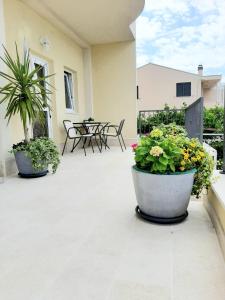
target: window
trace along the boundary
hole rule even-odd
[[[75,110],[74,95],[73,75],[71,72],[65,71],[64,72],[64,76],[65,94],[65,100],[66,110],[71,112]]]
[[[177,83],[176,86],[176,96],[178,97],[182,97],[191,96],[191,82],[184,82],[180,83]]]
[[[139,97],[139,86],[138,85],[136,86],[137,90],[137,99],[141,99]]]

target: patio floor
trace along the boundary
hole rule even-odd
[[[57,174],[37,179],[28,180],[12,177],[0,186],[0,299],[5,300],[197,300],[225,300],[225,266],[214,229],[204,208],[200,201],[191,201],[188,218],[183,224],[167,226],[154,225],[140,220],[135,216],[134,209],[136,205],[130,170],[133,155],[129,149],[124,153],[116,147],[101,154],[89,152],[86,158],[81,151],[65,154]]]

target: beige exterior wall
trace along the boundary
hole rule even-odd
[[[121,119],[125,118],[124,135],[126,139],[136,139],[136,80],[135,57],[135,42],[123,42],[121,43],[116,43],[104,45],[100,45],[92,47],[93,77],[94,101],[94,116],[96,120],[109,121],[115,124],[119,123]]]
[[[52,97],[52,115],[53,137],[57,143],[63,143],[65,134],[62,121],[65,119],[70,119],[73,121],[81,121],[85,116],[85,111],[86,107],[85,100],[83,50],[73,40],[58,30],[46,20],[41,17],[26,5],[17,0],[5,0],[5,11],[4,9],[6,26],[6,46],[10,53],[15,53],[15,42],[17,42],[19,49],[23,49],[24,40],[31,51],[31,54],[36,56],[48,62],[49,66],[49,73],[55,73],[55,77],[51,79],[51,82],[56,88]],[[65,67],[77,73],[78,91],[78,111],[74,113],[66,113],[65,103],[64,80],[64,69]],[[10,124],[10,130],[13,134],[12,141],[15,143],[23,139],[23,133],[21,123],[19,118],[14,118]],[[40,42],[40,38],[47,36],[50,42],[50,46],[48,50],[43,48]]]
[[[223,100],[222,89],[218,84],[212,88],[205,88],[203,89],[204,105],[207,107],[211,107],[215,105],[223,106]]]
[[[205,100],[206,106],[215,106],[218,102],[218,90],[216,85],[214,88],[206,89],[202,90],[202,82],[201,78],[198,74],[194,74],[158,65],[153,64],[149,64],[144,66],[137,69],[137,79],[139,90],[138,110],[163,109],[166,102],[170,107],[174,107],[180,108],[184,102],[189,105],[202,96],[206,98]],[[180,82],[191,82],[191,97],[176,97],[176,83]]]
[[[137,80],[139,88],[139,96],[140,100],[138,100],[138,110],[159,109],[163,109],[166,102],[171,107],[175,106],[179,109],[185,101],[189,105],[200,97],[201,97],[201,81],[199,76],[184,72],[152,64],[144,66],[137,69]],[[191,97],[176,97],[176,82],[191,82],[192,89],[191,92]]]
[[[52,137],[58,145],[63,145],[65,138],[65,131],[63,127],[63,119],[69,119],[75,122],[79,122],[88,117],[93,116],[96,121],[108,121],[114,124],[118,124],[125,117],[124,138],[131,140],[136,139],[136,110],[137,106],[136,93],[136,57],[135,40],[90,46],[86,41],[80,42],[83,37],[79,37],[79,42],[72,34],[68,35],[59,29],[44,17],[25,3],[19,0],[0,0],[5,6],[1,11],[5,17],[0,20],[5,26],[5,43],[2,37],[3,25],[0,29],[0,37],[10,54],[15,55],[15,42],[16,42],[21,55],[25,47],[30,49],[30,54],[46,62],[48,66],[50,74],[56,74],[49,81],[55,88],[51,101],[52,110],[51,114],[52,130]],[[65,105],[64,72],[65,68],[75,72],[77,76],[77,83],[78,105],[74,113],[67,113]],[[1,132],[5,132],[0,142],[1,149],[3,149],[2,144],[4,141],[5,153],[10,149],[11,145],[24,139],[22,126],[19,116],[14,116],[6,130],[1,121]],[[50,46],[46,48],[42,46],[39,39],[45,37],[49,40]],[[14,160],[11,154],[7,169],[10,174],[14,166],[12,163]],[[6,155],[0,152],[0,160],[5,161]],[[1,106],[1,112],[0,117],[4,116],[3,106]]]

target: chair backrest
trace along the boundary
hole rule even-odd
[[[120,135],[122,131],[124,125],[125,119],[121,120],[121,121],[118,128],[118,135]]]
[[[85,122],[84,128],[85,128],[87,133],[94,133],[95,131],[96,126],[95,123],[93,123],[86,121],[88,122]]]
[[[99,128],[101,124],[100,122],[85,122],[84,128],[85,126],[87,133],[93,133],[93,134],[98,132]]]
[[[73,124],[70,120],[65,120],[63,121],[64,127],[65,129],[69,138],[73,138],[77,136],[76,131]]]

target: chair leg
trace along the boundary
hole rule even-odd
[[[122,137],[123,144],[126,150],[126,146],[121,132],[121,139]]]
[[[109,150],[110,148],[107,143],[108,141],[108,137],[106,137],[105,140],[105,151],[107,147]]]
[[[92,137],[90,137],[90,141],[89,144],[91,144],[92,150],[94,154],[94,149],[92,141]]]
[[[87,138],[87,136],[86,138],[85,136],[84,141],[83,148],[85,144],[86,144]]]
[[[95,137],[95,141],[100,153],[101,153],[101,146],[102,148],[101,140],[101,136],[99,136],[100,146],[99,146],[96,136]]]
[[[74,138],[73,144],[71,152],[73,152],[76,140],[76,138]]]
[[[123,148],[118,134],[118,138],[122,152],[123,152]]]
[[[110,149],[110,148],[107,142],[108,142],[108,137],[106,137],[105,143],[105,147],[109,149]]]
[[[106,143],[105,142],[105,136],[101,135],[103,136],[100,136],[100,141],[101,153],[103,149],[103,147],[104,147]]]
[[[76,137],[74,140],[73,147],[71,151],[72,153],[74,150],[80,142],[81,140],[81,139],[80,137],[78,141],[75,145]]]
[[[83,141],[83,148],[85,156],[86,156],[86,149],[85,148],[86,138],[84,138]]]
[[[69,136],[67,136],[65,141],[62,153],[62,157],[63,156],[65,149],[68,137]]]

